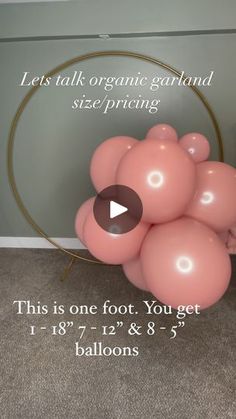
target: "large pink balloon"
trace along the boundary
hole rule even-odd
[[[139,196],[143,205],[143,220],[152,223],[159,223],[168,221],[176,218],[182,215],[193,196],[195,189],[196,170],[195,165],[190,156],[175,142],[168,140],[161,140],[151,141],[141,142],[130,150],[122,159],[117,170],[116,183],[125,185],[133,189]]]
[[[77,235],[81,242],[85,245],[85,242],[83,232],[84,224],[87,217],[89,213],[93,207],[94,201],[95,201],[95,197],[93,197],[87,200],[82,204],[77,212],[75,220],[75,230]]]
[[[109,264],[122,264],[134,258],[138,255],[142,242],[149,228],[148,224],[141,222],[132,230],[123,234],[118,234],[110,233],[101,228],[96,221],[92,210],[86,218],[83,232],[85,241],[89,251],[93,256],[102,261]],[[114,231],[116,226],[114,217]]]
[[[146,139],[151,139],[170,140],[175,142],[178,141],[178,137],[176,132],[175,130],[172,126],[165,124],[158,124],[149,129],[149,130],[146,135]]]
[[[218,301],[224,294],[229,284],[231,273],[231,265],[229,256],[224,245],[217,235],[210,229],[206,226],[190,218],[184,217],[169,223],[152,227],[148,233],[143,243],[141,251],[141,261],[144,278],[150,290],[156,298],[166,305],[170,305],[175,308],[181,305],[193,305],[198,304],[201,309],[207,308]]]
[[[121,158],[139,141],[131,137],[125,136],[117,136],[106,140],[99,145],[96,149],[92,157],[90,165],[90,175],[93,183],[97,191],[99,192],[105,188],[115,183],[115,177],[117,168]]]
[[[187,209],[186,214],[204,223],[205,223],[218,233],[226,230],[236,223],[236,170],[232,167],[224,163],[212,161],[199,163],[197,166],[197,188],[195,196]]]
[[[188,152],[191,156],[194,161],[198,163],[204,161],[208,159],[210,152],[210,145],[206,137],[199,133],[189,133],[185,135],[179,140],[179,142],[180,146]]]
[[[139,257],[136,257],[136,258],[129,261],[122,265],[123,269],[123,270],[126,276],[131,283],[135,286],[145,291],[148,291],[148,289],[143,276],[142,271],[141,262]]]

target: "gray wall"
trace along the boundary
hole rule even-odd
[[[28,71],[40,75],[68,59],[87,52],[105,50],[124,50],[137,51],[160,59],[187,73],[202,75],[215,70],[213,85],[202,90],[214,108],[222,130],[227,162],[236,166],[236,122],[235,113],[236,35],[234,26],[236,14],[235,2],[223,2],[214,1],[194,2],[178,2],[189,6],[180,10],[170,2],[149,1],[141,8],[141,2],[129,2],[130,11],[110,2],[94,2],[94,11],[90,2],[81,1],[67,5],[18,5],[0,6],[0,90],[1,94],[0,111],[0,198],[0,236],[36,236],[19,211],[9,188],[6,170],[6,147],[10,124],[18,105],[28,90],[19,86],[23,72]],[[154,115],[141,111],[135,112],[115,111],[105,115],[98,111],[71,111],[71,100],[83,93],[92,98],[103,97],[103,89],[56,88],[51,86],[38,90],[23,115],[17,130],[14,154],[15,172],[20,193],[35,220],[53,237],[74,237],[73,221],[76,210],[85,199],[94,194],[89,178],[88,168],[93,149],[106,138],[115,135],[130,135],[142,139],[150,126],[163,121],[174,125],[180,136],[188,131],[200,131],[208,137],[212,146],[212,159],[217,159],[217,148],[215,135],[207,113],[193,93],[187,88],[160,89],[157,95],[161,100],[160,112]],[[128,58],[113,58],[96,58],[71,67],[63,73],[70,76],[74,70],[82,70],[88,75],[106,75],[135,74],[139,71],[151,76],[167,74],[155,65]],[[120,97],[128,93],[133,96],[133,89],[114,89],[111,96]],[[110,33],[110,39],[104,40],[97,36],[102,33]],[[135,90],[135,96],[139,94],[148,96],[148,92]],[[215,15],[217,3],[222,4]],[[132,13],[135,3],[138,12]]]

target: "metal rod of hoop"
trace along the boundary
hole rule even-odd
[[[24,217],[35,231],[49,242],[55,247],[66,254],[66,255],[76,259],[98,264],[103,264],[103,263],[94,259],[86,258],[64,248],[50,238],[47,234],[35,221],[24,204],[17,187],[13,163],[13,155],[15,135],[19,120],[29,101],[41,86],[37,85],[32,87],[22,100],[12,121],[8,139],[7,157],[8,177],[9,181],[14,197],[19,208]],[[76,63],[98,57],[107,57],[116,56],[129,57],[155,64],[167,70],[178,77],[181,78],[181,72],[177,70],[173,67],[153,57],[138,53],[129,51],[99,51],[77,56],[61,64],[54,68],[45,75],[45,77],[52,77],[61,71]],[[218,144],[219,152],[219,160],[224,162],[224,148],[220,129],[215,115],[210,105],[205,97],[199,89],[195,86],[190,84],[188,87],[197,95],[207,111],[214,127]],[[183,80],[189,76],[185,75]]]

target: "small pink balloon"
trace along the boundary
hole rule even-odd
[[[166,140],[174,141],[174,142],[178,141],[178,138],[176,130],[171,126],[166,124],[158,124],[149,129],[149,130],[146,135],[146,139],[155,139]]]
[[[236,223],[234,226],[233,224],[230,228],[230,232],[236,239]]]
[[[135,286],[140,289],[145,291],[149,291],[148,290],[147,286],[143,277],[140,259],[141,258],[137,257],[136,258],[129,261],[122,265],[123,269],[124,272],[129,281]]]
[[[116,183],[127,186],[134,190],[139,196],[143,205],[143,220],[150,223],[160,223],[172,220],[182,215],[193,196],[195,191],[196,169],[195,164],[189,155],[175,142],[168,140],[157,140],[155,141],[142,141],[130,150],[122,159],[118,167],[116,179]]]
[[[228,239],[229,235],[229,231],[228,230],[220,233],[218,233],[218,236],[225,245],[227,244]]]
[[[134,258],[138,255],[142,242],[149,228],[148,224],[141,222],[132,230],[123,234],[117,234],[108,232],[101,228],[96,221],[92,210],[90,212],[86,219],[83,232],[85,241],[89,251],[93,256],[102,261],[109,264],[122,264]],[[116,222],[114,217],[114,232],[116,229]]]
[[[95,197],[93,197],[87,200],[82,204],[77,212],[75,220],[75,230],[78,237],[82,243],[83,244],[85,245],[85,242],[83,232],[84,224],[87,217],[90,211],[92,210],[95,199]]]
[[[102,142],[96,149],[92,157],[90,165],[90,175],[95,188],[99,192],[105,188],[115,183],[115,178],[118,165],[121,159],[138,141],[134,138],[126,136],[116,136],[108,139]]]
[[[179,140],[179,142],[180,146],[188,152],[191,156],[194,161],[198,163],[207,160],[209,156],[210,152],[210,145],[206,137],[199,133],[189,133],[185,135]]]
[[[232,254],[236,254],[236,238],[230,231],[229,234],[227,242],[227,248],[229,253]]]
[[[181,305],[199,305],[201,309],[207,308],[215,303],[223,296],[230,282],[231,270],[231,264],[229,256],[224,245],[217,235],[213,231],[203,224],[190,218],[184,217],[169,223],[152,227],[148,233],[143,243],[141,251],[141,262],[143,275],[148,287],[155,297],[165,304],[177,308]]]
[[[186,211],[186,215],[190,216],[206,224],[217,232],[221,232],[227,230],[236,223],[236,169],[224,163],[213,161],[208,161],[197,164],[197,188],[194,197]]]
[[[232,226],[228,232],[227,247],[230,254],[236,254],[236,225]]]

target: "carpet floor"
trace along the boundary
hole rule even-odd
[[[1,337],[1,364],[0,379],[1,383],[0,414],[1,419],[30,418],[127,419],[155,419],[162,418],[197,419],[236,418],[236,266],[234,257],[233,278],[230,287],[219,303],[198,315],[187,316],[185,326],[177,328],[177,337],[170,339],[172,326],[178,323],[175,312],[169,315],[144,315],[143,300],[153,300],[152,296],[133,287],[125,278],[120,267],[76,263],[67,279],[62,282],[60,277],[69,260],[57,250],[40,250],[0,249],[1,292],[0,297]],[[138,311],[138,315],[105,315],[101,313],[85,315],[59,314],[17,314],[16,300],[27,300],[34,304],[52,306],[56,302],[67,307],[74,305],[96,305],[100,308],[107,299],[116,306],[133,304]],[[101,342],[103,346],[118,347],[139,347],[139,356],[76,356],[76,342],[84,348],[91,347],[94,341]],[[135,322],[145,329],[149,320],[167,328],[152,335],[128,335],[126,325]],[[66,335],[52,335],[52,327],[61,321],[72,321],[76,327],[67,326]],[[115,325],[121,321],[125,324],[114,335],[102,336],[102,325]],[[83,338],[79,338],[82,330],[78,326],[86,326]],[[31,325],[35,325],[35,335],[30,335]]]

